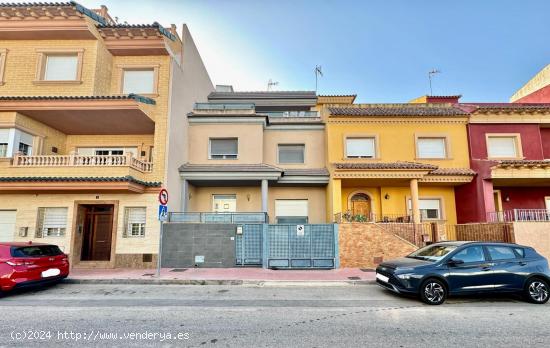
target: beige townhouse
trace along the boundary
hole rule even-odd
[[[158,203],[157,196],[160,188],[167,188],[170,193],[170,203],[179,201],[181,181],[177,167],[187,161],[187,115],[196,101],[205,101],[213,87],[189,31],[185,24],[178,34],[175,24],[166,28],[157,23],[138,25],[117,24],[104,7],[93,11],[74,2],[61,3],[1,4],[0,31],[0,241],[32,241],[58,244],[68,253],[74,267],[151,267],[155,265],[159,239]]]

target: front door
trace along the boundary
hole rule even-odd
[[[112,234],[113,222],[113,217],[114,205],[82,205],[84,217],[82,241],[81,261],[110,261],[111,255]]]
[[[469,246],[456,253],[451,259],[462,260],[463,264],[449,265],[449,282],[451,292],[471,292],[492,290],[494,287],[494,280],[493,276],[494,272],[492,265],[486,258],[482,245],[477,245],[473,246]]]
[[[213,212],[236,212],[236,195],[213,195]]]
[[[371,204],[370,197],[365,194],[355,194],[351,199],[351,208],[353,216],[359,216],[364,217],[368,219],[370,218],[371,208]]]

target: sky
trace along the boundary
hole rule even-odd
[[[175,22],[179,31],[185,22],[189,28],[214,84],[229,84],[239,91],[267,90],[268,80],[279,82],[272,90],[315,90],[315,66],[321,66],[323,74],[319,79],[318,94],[358,94],[356,102],[381,103],[406,102],[416,97],[430,93],[428,72],[435,69],[441,72],[433,76],[433,95],[461,94],[463,102],[506,102],[513,93],[550,62],[550,0],[268,0],[78,0],[90,9],[106,4],[112,17],[118,17],[119,23],[142,24],[157,22],[166,27]]]

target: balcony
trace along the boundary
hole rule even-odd
[[[269,222],[267,213],[261,212],[245,212],[241,213],[233,212],[173,212],[169,214],[169,222],[190,223],[222,223],[231,224],[254,223],[267,223]]]
[[[263,112],[260,114],[264,114],[271,118],[319,118],[319,113],[316,111],[282,111],[278,112]]]
[[[230,103],[226,104],[218,103],[196,103],[193,110],[202,111],[209,111],[232,110],[255,110],[255,105],[251,103]]]
[[[490,222],[550,222],[550,210],[544,209],[515,209],[511,210],[507,210],[503,211],[491,212],[487,213],[487,220]]]
[[[128,167],[143,173],[151,173],[154,165],[150,162],[145,162],[135,158],[129,153],[126,155],[46,155],[28,156],[16,154],[13,158],[12,167]]]

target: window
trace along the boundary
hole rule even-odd
[[[23,154],[24,155],[30,155],[31,153],[32,146],[29,145],[21,142],[20,141],[18,149],[19,153]]]
[[[448,254],[456,249],[456,245],[438,244],[440,245],[429,245],[415,251],[406,257],[411,258],[419,259],[436,262],[440,260]]]
[[[78,70],[78,57],[76,54],[66,55],[59,55],[48,54],[46,57],[43,80],[48,81],[73,81],[77,80]]]
[[[308,223],[308,200],[292,199],[285,199],[281,200],[275,200],[275,211],[276,219],[277,223],[288,224],[303,224]]]
[[[126,207],[125,210],[125,230],[124,237],[145,237],[146,213],[146,207]]]
[[[66,230],[68,208],[38,208],[38,222],[36,232],[36,237],[64,237]]]
[[[209,159],[237,159],[238,155],[238,138],[227,138],[225,139],[210,139],[210,152]]]
[[[439,199],[419,199],[419,205],[420,215],[422,220],[436,220],[441,219],[441,210],[440,203],[441,203]],[[412,211],[412,203],[409,198],[409,211]]]
[[[122,93],[127,94],[133,93],[138,94],[156,94],[155,71],[152,67],[147,69],[123,69],[123,84]]]
[[[54,245],[42,245],[40,246],[35,246],[15,247],[11,247],[10,253],[12,257],[23,257],[21,258],[30,257],[36,257],[55,256],[62,255],[63,253],[58,246]]]
[[[516,258],[516,254],[514,252],[512,248],[504,246],[487,246],[487,249],[492,260],[499,260],[514,259]]]
[[[18,144],[16,148],[18,152],[24,155],[32,155],[32,146],[34,139],[34,137],[30,134],[23,132],[19,130],[15,130],[15,144]]]
[[[487,135],[487,150],[489,158],[517,158],[522,156],[520,146],[519,137],[515,135],[502,135],[497,136],[493,135]]]
[[[365,138],[346,138],[346,158],[376,158],[375,137],[367,137]]]
[[[213,212],[236,212],[236,206],[237,202],[236,195],[232,194],[228,194],[224,195],[223,194],[219,195],[213,195]]]
[[[294,145],[288,144],[279,144],[278,147],[278,162],[284,164],[304,164],[304,159],[305,145],[301,144]]]
[[[0,143],[0,157],[7,157],[7,153],[8,143]]]
[[[418,137],[417,140],[417,157],[420,158],[434,159],[439,158],[443,159],[447,157],[446,144],[446,138],[442,137]]]
[[[525,250],[522,248],[517,247],[513,249],[515,250],[513,251],[515,251],[517,256],[520,258],[524,258],[525,256]]]
[[[456,259],[464,261],[464,263],[477,262],[481,262],[485,261],[485,258],[482,246],[470,246],[460,251],[453,256],[453,259]]]

